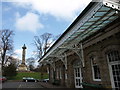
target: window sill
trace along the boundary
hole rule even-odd
[[[101,79],[93,79],[93,81],[101,81]]]

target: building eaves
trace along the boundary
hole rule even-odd
[[[41,59],[42,60],[45,56],[46,57],[47,54],[50,54],[51,50],[53,51],[57,48],[55,48],[57,45],[59,45],[57,46],[62,45],[57,43],[61,43],[62,40],[64,41],[62,42],[66,41],[62,39],[64,39],[65,39],[66,36],[68,38],[66,39],[70,39],[70,40],[66,40],[67,42],[68,44],[70,41],[71,40],[73,41],[81,39],[81,41],[84,40],[84,39],[92,34],[101,28],[100,24],[101,26],[102,24],[102,28],[103,27],[108,24],[112,22],[110,21],[113,21],[118,17],[115,15],[117,10],[116,8],[120,9],[119,8],[119,3],[117,7],[116,3],[115,6],[110,3],[110,5],[106,7],[107,4],[105,1],[103,5],[102,1],[101,3],[97,2],[90,2],[89,4],[82,12],[75,20],[66,30],[58,39],[43,56],[40,60],[39,59],[39,63]],[[74,31],[76,28],[77,30],[80,28],[76,27],[78,28],[74,27],[78,24],[79,27],[86,28],[86,26],[86,25],[83,25],[88,23],[87,27],[88,25],[88,30],[86,29],[83,30],[85,31],[81,33],[77,33],[80,34],[78,35],[77,34],[76,32],[74,32],[76,33],[72,32],[73,35],[65,36],[68,35],[72,30]],[[81,24],[81,21],[84,20],[84,23]],[[94,6],[97,5],[97,9],[95,10],[96,7]],[[92,21],[93,19],[92,24],[91,24],[90,21],[91,23],[91,19]],[[93,16],[97,17],[94,19]],[[98,25],[94,25],[97,23],[98,23]],[[91,14],[92,13],[91,17],[89,14]],[[92,29],[95,29],[93,33],[93,30]],[[77,37],[73,37],[75,36],[76,36],[76,35],[78,36]],[[110,1],[112,0],[108,0],[106,1]],[[113,8],[113,9],[111,8],[112,6]],[[63,42],[64,46],[65,44]],[[103,23],[100,22],[102,21]],[[92,25],[89,25],[90,22],[90,24]],[[105,3],[106,5],[104,5]],[[103,13],[103,17],[102,15]],[[87,16],[87,20],[86,18]],[[85,38],[84,36],[85,34]],[[79,25],[80,24],[82,25]],[[97,28],[94,28],[95,27]],[[89,32],[91,33],[88,33]],[[82,36],[84,37],[81,37]]]

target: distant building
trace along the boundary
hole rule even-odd
[[[120,1],[116,0],[99,0],[102,2],[91,2],[76,19],[67,29],[61,36],[51,47],[41,59],[42,60],[39,60],[40,64],[46,64],[49,68],[49,75],[50,83],[58,84],[71,88],[84,88],[82,87],[91,88],[96,88],[100,87],[105,88],[115,88],[115,90],[119,90],[120,88]]]

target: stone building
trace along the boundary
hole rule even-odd
[[[50,48],[43,57],[38,61],[42,64],[48,65],[49,69],[49,75],[50,83],[63,85],[64,86],[71,88],[84,88],[82,87],[96,88],[100,87],[105,88],[116,88],[116,90],[120,90],[120,1],[116,0],[103,0],[100,2],[90,2],[89,4],[83,11],[76,19],[67,29],[61,36]]]

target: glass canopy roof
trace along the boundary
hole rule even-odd
[[[62,44],[59,44],[59,45],[55,47],[56,46],[51,47],[54,49],[50,51],[49,49],[49,52],[44,56],[43,56],[42,60],[46,59],[47,58],[51,55],[59,54],[64,52],[64,50],[58,47],[69,47],[73,42],[73,40],[75,44],[76,43],[80,42],[86,38],[99,30],[103,28],[107,25],[113,21],[118,18],[120,13],[118,9],[115,9],[109,6],[102,4],[98,9],[96,12],[95,10],[93,14],[92,12],[92,16],[90,18],[89,15],[85,17],[88,18],[83,24],[79,23],[80,24],[82,25],[78,25],[78,28],[74,28],[77,30],[74,30],[74,32],[72,34],[68,35],[67,39],[65,36],[66,39],[62,41],[60,41],[57,43],[62,42]]]
[[[76,32],[69,37],[65,42],[67,42],[67,43],[73,40],[76,40],[78,42],[77,40],[80,39],[78,40],[82,40],[89,36],[95,32],[101,29],[111,22],[117,18],[118,18],[118,11],[115,10],[111,8],[104,6],[102,6],[93,16],[92,18],[91,18],[87,21],[80,27],[79,28],[77,31],[78,32]]]

